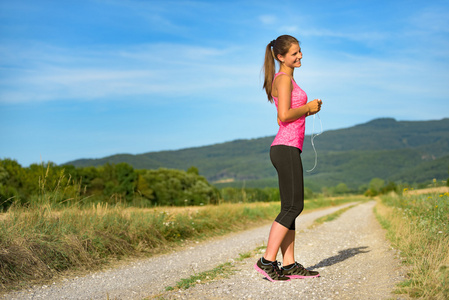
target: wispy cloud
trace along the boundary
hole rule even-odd
[[[277,20],[276,16],[272,15],[261,15],[260,17],[259,15],[259,20],[265,25],[271,25],[275,24]]]
[[[229,56],[235,55],[236,49],[230,48],[216,48],[167,43],[163,44],[133,46],[127,47],[92,49],[63,49],[51,46],[33,47],[20,51],[13,47],[9,50],[4,46],[1,51],[8,59],[10,66],[3,67],[0,71],[1,76],[0,83],[0,102],[6,103],[61,100],[66,99],[74,100],[115,99],[132,96],[148,96],[161,95],[165,97],[176,97],[196,93],[200,90],[202,94],[214,94],[216,89],[226,89],[248,83],[246,72],[241,72],[240,68],[229,64]]]
[[[436,6],[435,7],[429,2],[430,6],[413,14],[408,20],[410,26],[420,29],[426,32],[427,34],[438,33],[449,34],[449,11],[446,7]]]
[[[308,28],[302,30],[301,33],[302,35],[311,37],[332,38],[336,38],[340,39],[357,41],[373,43],[390,38],[392,36],[387,32],[382,32],[374,31],[368,32],[364,31],[358,32],[356,28],[354,31],[337,31],[325,28],[320,29],[318,28]]]

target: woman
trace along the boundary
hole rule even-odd
[[[298,40],[290,35],[282,35],[268,44],[266,48],[264,67],[265,78],[264,87],[270,102],[274,102],[277,108],[277,118],[279,126],[279,130],[270,148],[270,158],[278,174],[281,203],[281,211],[273,223],[271,228],[265,253],[255,264],[255,269],[272,281],[288,281],[292,278],[301,278],[318,277],[319,273],[315,271],[309,271],[295,261],[294,254],[295,230],[295,219],[303,211],[304,201],[303,169],[300,155],[302,150],[305,128],[305,117],[320,112],[322,102],[319,98],[307,103],[307,94],[297,85],[293,77],[294,70],[301,66],[302,53]],[[280,247],[283,257],[283,266],[280,270],[276,258]],[[279,72],[275,74],[275,59],[280,65]]]

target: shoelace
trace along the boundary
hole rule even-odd
[[[304,266],[296,262],[295,263],[296,267],[301,269],[301,270],[305,269]]]
[[[276,261],[272,262],[271,264],[277,275],[281,277],[284,276],[279,267],[281,264],[280,262]]]
[[[303,265],[296,262],[295,261],[296,267],[297,269],[298,267],[300,271],[303,271],[308,272],[310,271],[306,269]]]
[[[308,270],[306,269],[305,269],[303,265],[296,262],[295,262],[293,266],[289,269],[287,270],[291,270],[295,268],[299,268],[301,270]]]

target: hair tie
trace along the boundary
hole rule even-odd
[[[270,43],[270,45],[273,49],[276,41],[276,40],[272,40]]]

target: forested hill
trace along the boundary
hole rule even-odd
[[[328,187],[343,183],[352,188],[367,184],[375,177],[390,181],[411,183],[429,181],[433,179],[444,180],[448,179],[449,159],[449,118],[432,121],[398,121],[388,118],[382,118],[344,129],[326,131],[314,140],[318,155],[318,166],[311,172],[305,172],[307,186],[315,191],[324,186]],[[239,140],[208,146],[171,151],[151,152],[137,155],[119,154],[99,159],[82,159],[66,163],[79,167],[103,165],[107,163],[116,163],[125,162],[137,169],[156,169],[161,167],[187,170],[191,166],[197,167],[201,175],[205,176],[209,181],[220,186],[227,185],[253,187],[277,186],[276,174],[269,159],[269,148],[274,136],[255,139]],[[310,136],[306,136],[302,157],[305,170],[312,169],[315,157],[310,141]]]

